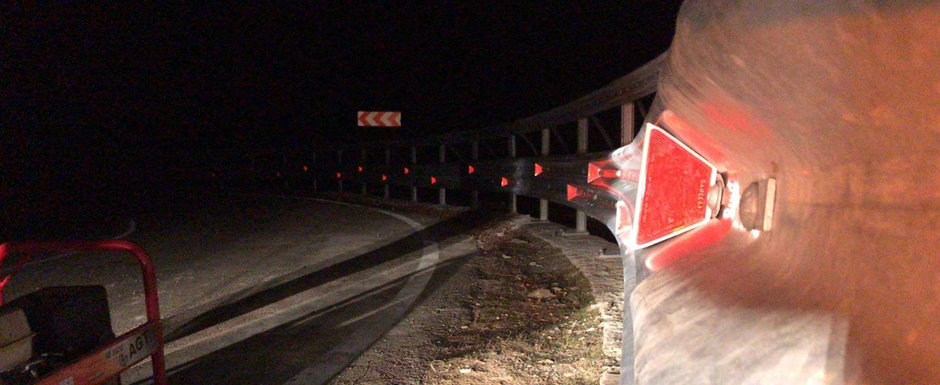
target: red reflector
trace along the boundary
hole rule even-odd
[[[303,167],[303,171],[306,172],[309,170],[308,166],[304,165]]]
[[[603,178],[609,179],[616,178],[618,174],[618,170],[609,168],[604,168],[605,163],[609,164],[609,162],[589,162],[588,171],[587,182],[592,183],[598,179]]]
[[[281,173],[280,172],[276,172],[276,177],[281,177]]]
[[[382,174],[384,175],[381,176],[381,180],[383,181],[387,181],[387,175]]]
[[[596,180],[600,178],[600,167],[593,162],[589,162],[588,169],[587,179],[587,183],[591,183]]]
[[[432,185],[437,183],[437,179],[433,176],[431,176],[430,179]]]
[[[534,176],[538,176],[543,172],[543,168],[540,164],[536,163],[535,162],[534,169]]]
[[[474,166],[470,165],[468,165],[468,174],[472,174],[476,171],[475,170]]]
[[[342,174],[338,172],[336,174],[336,178],[338,179],[342,177]]]
[[[509,184],[509,180],[505,177],[502,177],[500,183],[501,187],[505,187]]]
[[[698,227],[707,222],[711,215],[711,209],[707,206],[706,198],[709,188],[715,181],[717,174],[716,168],[686,146],[660,128],[647,123],[645,136],[635,219],[636,230],[633,245],[639,248],[645,247]]]
[[[567,200],[571,201],[579,195],[580,195],[579,189],[571,185],[567,185]]]
[[[358,169],[357,167],[358,172],[361,172],[359,173],[363,172],[363,168],[362,166],[358,166]]]
[[[570,201],[574,199],[592,199],[596,197],[596,193],[586,189],[577,187],[571,185],[567,185],[567,199]]]
[[[409,174],[410,170],[406,167],[403,169],[403,173],[405,174]]]

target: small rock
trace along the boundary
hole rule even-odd
[[[528,244],[528,242],[524,240],[516,238],[513,239],[509,241],[510,243],[521,244]]]
[[[504,236],[504,232],[497,232],[494,234],[498,237],[502,237]]]
[[[554,361],[550,359],[545,359],[538,361],[538,364],[546,365],[550,365],[554,364]]]
[[[502,254],[502,258],[505,259],[511,259],[512,257],[508,255],[504,254]]]
[[[585,330],[587,332],[592,332],[596,330],[596,328],[592,327]]]
[[[544,289],[538,289],[531,292],[527,294],[527,298],[538,299],[543,299],[554,298],[555,296],[550,290],[542,288]]]
[[[469,328],[468,326],[464,325],[465,326],[461,326],[460,328],[465,330]]]
[[[458,371],[462,374],[467,374],[472,372],[472,369],[468,368],[462,368]]]
[[[558,287],[552,287],[551,290],[553,293],[558,294],[562,292],[564,290]]]

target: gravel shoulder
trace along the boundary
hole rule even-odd
[[[509,217],[473,234],[481,251],[465,260],[443,284],[423,298],[407,316],[330,383],[337,384],[597,384],[604,370],[618,367],[618,361],[604,354],[603,318],[595,302],[591,284],[560,250],[544,241],[525,228],[530,222],[528,217]]]

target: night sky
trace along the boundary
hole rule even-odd
[[[0,33],[4,38],[0,53],[0,125],[3,140],[0,215],[8,218],[28,216],[59,217],[60,205],[75,201],[115,201],[113,190],[138,195],[170,186],[192,175],[247,169],[250,157],[302,154],[334,144],[479,128],[518,119],[569,102],[624,75],[669,48],[679,1],[589,2],[358,2],[206,4],[141,5],[121,2],[91,5],[80,1],[31,7],[0,2]],[[402,110],[404,128],[397,130],[356,127],[356,110]],[[80,213],[96,206],[74,205]]]
[[[677,2],[572,3],[568,2],[440,2],[410,3],[321,2],[312,4],[244,5],[208,5],[197,2],[169,7],[132,4],[87,5],[83,1],[49,7],[20,7],[4,3],[3,15],[10,38],[3,60],[10,87],[3,87],[4,136],[19,143],[11,147],[16,156],[84,156],[119,153],[206,156],[287,148],[314,148],[321,144],[368,140],[372,134],[390,135],[382,129],[357,129],[354,114],[361,109],[402,110],[405,127],[397,136],[476,128],[524,117],[572,100],[623,75],[668,48],[678,7]]]

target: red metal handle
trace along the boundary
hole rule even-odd
[[[143,279],[148,323],[156,325],[155,335],[158,348],[151,356],[153,368],[155,385],[167,385],[166,371],[163,350],[163,335],[160,321],[159,302],[157,290],[157,282],[154,264],[148,255],[138,246],[131,242],[123,240],[101,240],[97,241],[36,242],[11,242],[0,244],[0,267],[8,255],[15,253],[33,254],[40,252],[85,251],[124,251],[133,255],[140,265]],[[11,278],[7,276],[0,285],[0,289]]]

